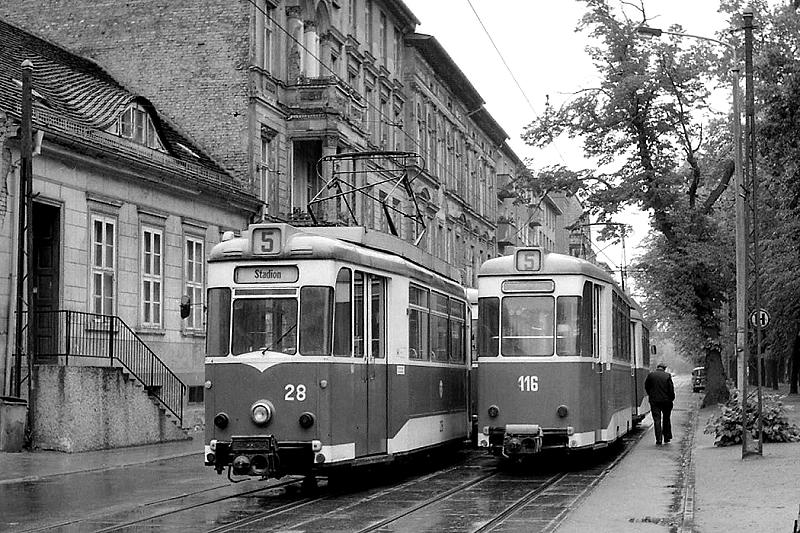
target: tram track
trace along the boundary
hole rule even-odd
[[[453,466],[415,478],[385,489],[381,489],[363,498],[359,498],[356,502],[348,503],[344,505],[334,505],[332,509],[315,515],[301,521],[282,524],[264,524],[270,519],[276,517],[281,513],[267,512],[231,523],[212,530],[208,533],[223,533],[249,527],[261,523],[259,529],[264,531],[281,530],[299,530],[311,523],[318,520],[329,518],[345,513],[349,510],[382,499],[418,484],[423,484],[437,477],[465,468],[464,464]],[[307,503],[318,503],[324,500],[335,501],[336,494],[329,494]],[[474,480],[463,485],[469,486],[473,485],[493,474],[485,474]],[[304,507],[306,503],[301,503],[290,509],[285,509],[283,513]],[[380,527],[373,525],[363,531],[372,531]],[[462,489],[462,487],[457,487],[447,492],[452,493]]]
[[[128,514],[136,512],[147,514],[147,516],[132,520],[123,521],[117,524],[100,529],[90,529],[96,533],[104,533],[123,530],[135,526],[202,507],[215,505],[232,499],[249,497],[262,493],[279,490],[301,483],[302,478],[281,481],[267,486],[237,492],[190,504],[181,505],[181,501],[186,501],[195,498],[200,498],[211,493],[220,491],[231,490],[232,485],[222,485],[185,493],[144,503],[133,508],[120,511],[115,515]],[[38,532],[60,530],[83,530],[83,526],[87,526],[101,518],[113,518],[113,513],[111,517],[107,513],[93,513],[92,515],[78,519],[70,520],[25,530],[27,532]],[[166,507],[170,509],[163,511],[157,511],[159,507]],[[178,507],[169,508],[177,503]]]
[[[554,532],[568,515],[627,454],[646,432],[637,430],[623,440],[621,448],[606,459],[594,457],[589,463],[571,461],[564,471],[560,466],[549,464],[526,471],[513,465],[509,468],[500,467],[492,457],[476,452],[457,464],[380,486],[368,481],[366,487],[347,487],[342,490],[334,485],[323,485],[318,495],[311,496],[291,489],[302,482],[301,478],[288,479],[265,486],[239,488],[234,485],[207,488],[149,502],[105,515],[98,513],[82,518],[49,525],[27,531],[145,531],[182,528],[218,533],[249,530],[271,531],[336,529],[365,533],[377,531],[437,531],[448,517],[457,516],[462,520],[450,530],[483,533],[507,528],[507,521],[520,522],[535,514],[540,532]]]

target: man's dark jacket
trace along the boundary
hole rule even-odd
[[[671,375],[662,369],[658,369],[649,373],[644,384],[645,390],[649,397],[650,402],[666,403],[674,401],[675,397],[674,387]]]

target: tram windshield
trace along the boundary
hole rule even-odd
[[[554,299],[549,296],[509,296],[502,299],[501,322],[501,354],[505,356],[552,356],[554,351]]]
[[[297,351],[297,300],[286,298],[261,298],[257,299],[235,299],[233,306],[233,323],[232,354],[237,355],[254,351],[271,351],[294,355]]]

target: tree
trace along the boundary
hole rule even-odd
[[[733,285],[732,223],[714,218],[718,206],[733,202],[726,190],[734,171],[730,153],[729,127],[710,111],[708,83],[715,80],[706,74],[721,63],[706,42],[693,42],[685,49],[677,39],[649,41],[637,34],[637,27],[647,21],[643,4],[634,10],[629,2],[612,3],[605,0],[582,0],[587,9],[578,29],[587,31],[596,44],[587,48],[599,74],[599,86],[580,91],[560,108],[550,107],[526,128],[523,137],[532,146],[543,147],[562,135],[582,139],[584,155],[598,162],[596,168],[576,171],[562,166],[539,169],[525,186],[537,193],[558,188],[579,193],[599,221],[608,221],[626,205],[634,205],[650,213],[653,231],[646,253],[633,268],[647,295],[643,303],[646,311],[658,309],[679,347],[690,354],[696,352],[707,368],[706,404],[724,402],[728,397],[720,351],[721,306]]]

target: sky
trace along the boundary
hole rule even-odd
[[[558,106],[580,89],[594,86],[597,78],[592,64],[584,50],[589,40],[582,34],[576,33],[575,29],[585,9],[584,4],[575,0],[403,0],[421,22],[416,31],[435,36],[483,97],[487,109],[509,135],[509,144],[522,159],[532,158],[534,168],[551,164],[561,164],[575,169],[586,168],[587,163],[580,155],[580,146],[576,140],[560,139],[552,147],[540,152],[524,144],[520,138],[524,126],[543,111],[548,97],[552,105]],[[679,23],[687,33],[711,37],[728,26],[725,17],[717,12],[717,0],[643,0],[645,9],[652,26],[664,29]],[[637,244],[648,234],[647,214],[630,209],[616,221],[632,224],[634,232],[626,241],[627,263],[635,255]],[[617,268],[622,264],[622,251],[619,244],[605,248],[597,257]],[[504,58],[495,51],[491,39]],[[482,28],[476,12],[487,31]],[[609,243],[599,243],[601,249]]]

